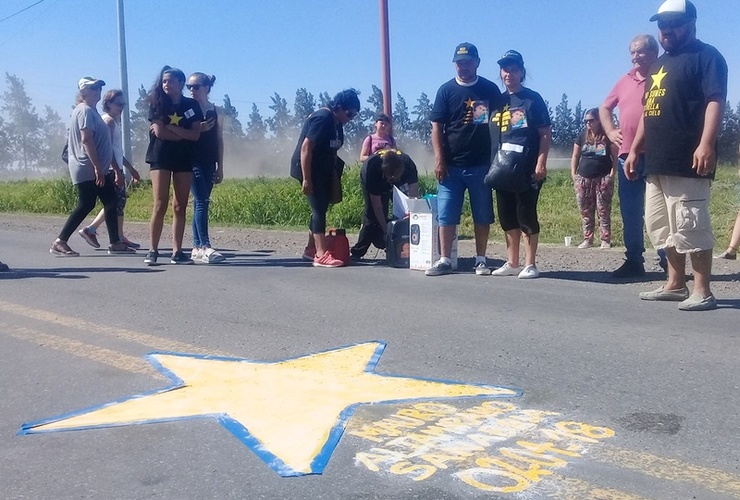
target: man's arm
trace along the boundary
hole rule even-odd
[[[85,150],[93,165],[95,176],[95,184],[101,188],[105,182],[104,173],[104,166],[101,165],[99,159],[95,145],[94,138],[94,132],[86,127],[81,130],[81,141]]]
[[[431,142],[435,157],[435,176],[438,181],[442,181],[447,174],[447,166],[444,158],[443,149],[443,143],[444,139],[443,134],[443,124],[438,122],[432,122]]]
[[[374,215],[384,234],[386,233],[387,219],[387,214],[383,212],[381,196],[377,195],[369,194],[369,196]]]
[[[624,163],[623,169],[628,180],[637,180],[637,170],[636,170],[639,159],[639,155],[643,152],[645,136],[644,129],[644,115],[639,118],[636,134],[629,153]]]
[[[599,108],[599,117],[601,125],[610,141],[621,147],[623,140],[621,130],[614,125],[613,114],[614,106],[609,107],[604,103]]]
[[[693,155],[693,162],[692,167],[698,175],[703,176],[711,174],[714,170],[716,166],[716,154],[715,147],[723,116],[725,103],[717,95],[710,98],[707,104],[702,134],[699,145]]]

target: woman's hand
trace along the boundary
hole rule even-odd
[[[309,195],[313,193],[313,190],[311,181],[304,179],[302,183],[302,193],[305,195]]]
[[[538,161],[535,170],[534,177],[537,182],[542,181],[547,176],[547,172],[546,163],[541,161]]]
[[[140,180],[140,174],[137,169],[136,169],[132,167],[129,170],[132,177],[132,181],[135,183],[139,182]]]
[[[125,181],[123,176],[120,171],[121,170],[115,169],[114,172],[114,182],[116,186],[120,187],[124,186]]]
[[[206,132],[210,130],[214,127],[215,123],[215,119],[213,118],[209,118],[208,120],[204,120],[200,122],[200,132]]]
[[[219,166],[215,171],[214,174],[214,183],[218,184],[222,182],[223,178],[223,168]]]

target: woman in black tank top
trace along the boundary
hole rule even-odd
[[[212,248],[208,232],[208,221],[210,196],[215,183],[220,183],[223,178],[223,150],[222,119],[221,115],[217,115],[215,105],[208,100],[208,95],[215,81],[215,76],[197,72],[189,76],[187,87],[191,95],[199,104],[207,120],[216,120],[216,125],[209,131],[201,133],[200,140],[195,144],[193,174],[191,189],[194,201],[193,230],[193,247],[191,257],[195,262],[202,262],[210,264],[222,262],[225,257]]]

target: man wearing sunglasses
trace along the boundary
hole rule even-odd
[[[696,39],[697,9],[689,0],[666,0],[650,20],[657,21],[660,43],[666,52],[651,66],[645,88],[643,117],[625,165],[625,172],[630,179],[636,178],[639,153],[645,151],[646,196],[645,221],[648,234],[655,248],[665,248],[668,261],[668,281],[657,290],[640,293],[640,299],[655,301],[676,301],[680,310],[711,310],[718,306],[710,290],[712,255],[714,240],[709,213],[710,189],[716,166],[716,144],[726,102],[728,69],[725,59],[715,48]],[[694,275],[694,287],[691,296],[686,285],[686,254],[690,254]]]

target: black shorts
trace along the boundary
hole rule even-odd
[[[178,165],[176,166],[157,163],[151,163],[150,166],[150,170],[166,170],[175,173],[193,173],[193,164],[185,165]]]
[[[527,235],[539,234],[540,228],[537,212],[537,206],[541,185],[536,189],[530,189],[521,193],[517,193],[499,190],[496,191],[496,203],[500,225],[504,231],[519,229]]]

